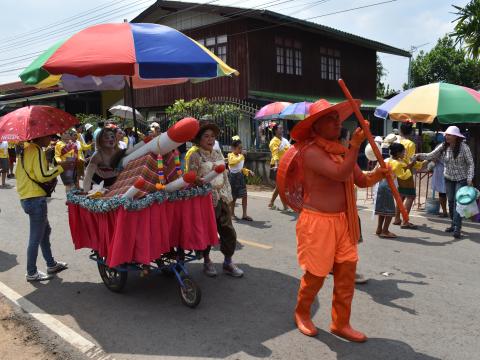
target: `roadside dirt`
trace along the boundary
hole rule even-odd
[[[43,336],[42,331],[37,328],[32,318],[15,310],[6,299],[0,296],[0,360],[67,360],[72,358],[68,352],[58,349],[56,344],[47,336]]]

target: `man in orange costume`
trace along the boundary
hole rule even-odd
[[[295,126],[290,135],[298,142],[282,160],[279,170],[280,194],[292,208],[300,211],[296,229],[298,261],[305,273],[301,280],[295,312],[295,321],[298,328],[304,335],[315,336],[318,332],[311,319],[310,308],[327,275],[333,270],[334,284],[332,307],[332,319],[330,330],[333,334],[351,341],[362,342],[367,340],[366,335],[350,327],[350,315],[354,289],[356,266],[358,260],[357,245],[360,234],[354,184],[360,187],[368,187],[381,180],[385,175],[385,170],[380,168],[369,175],[364,175],[356,163],[360,146],[366,140],[363,131],[359,128],[354,132],[348,150],[338,141],[343,121],[351,115],[353,111],[349,103],[345,102],[333,106],[323,99],[311,105],[310,116]],[[294,196],[299,187],[303,189],[303,194]]]

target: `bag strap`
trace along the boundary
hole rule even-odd
[[[41,188],[43,183],[41,183],[31,178],[27,171],[26,171],[24,163],[24,153],[23,151],[20,155],[21,163],[22,163],[22,167],[25,173],[30,180],[39,186],[40,186]],[[37,149],[39,154],[39,161],[41,161],[41,150],[39,149]],[[41,168],[41,164],[40,162],[40,166]]]

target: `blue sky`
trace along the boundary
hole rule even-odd
[[[102,22],[113,22],[131,18],[156,1],[148,0],[84,0],[80,1],[76,0],[18,0],[2,2],[2,11],[0,17],[0,84],[18,80],[18,71],[13,69],[25,67],[32,59],[27,58],[36,55],[27,55],[43,50],[56,41],[90,24]],[[345,13],[319,17],[312,21],[404,49],[424,44],[421,50],[428,50],[435,45],[437,39],[452,30],[454,17],[452,4],[464,6],[469,0],[398,0],[391,3]],[[280,0],[276,2],[267,0],[209,0],[213,4],[265,8],[303,19],[379,2],[383,0],[296,0],[292,1]],[[394,89],[400,89],[403,83],[407,81],[408,59],[386,54],[380,54],[382,61],[388,72],[384,81]]]

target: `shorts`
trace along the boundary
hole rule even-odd
[[[347,217],[345,213],[323,213],[307,209],[303,209],[296,224],[297,244],[297,253],[298,261],[302,269],[311,273],[316,276],[324,277],[328,275],[332,268],[334,263],[350,262],[354,262],[358,261],[357,245],[352,240],[349,233]]]
[[[398,190],[401,196],[406,197],[411,197],[415,198],[416,194],[415,184],[413,176],[405,180],[397,179],[398,185]]]
[[[245,179],[245,177],[242,172],[234,173],[229,172],[229,181],[231,186],[232,196],[233,198],[237,199],[242,198],[247,195],[247,189]]]
[[[0,158],[0,172],[8,172],[9,170],[9,159],[7,158]]]

